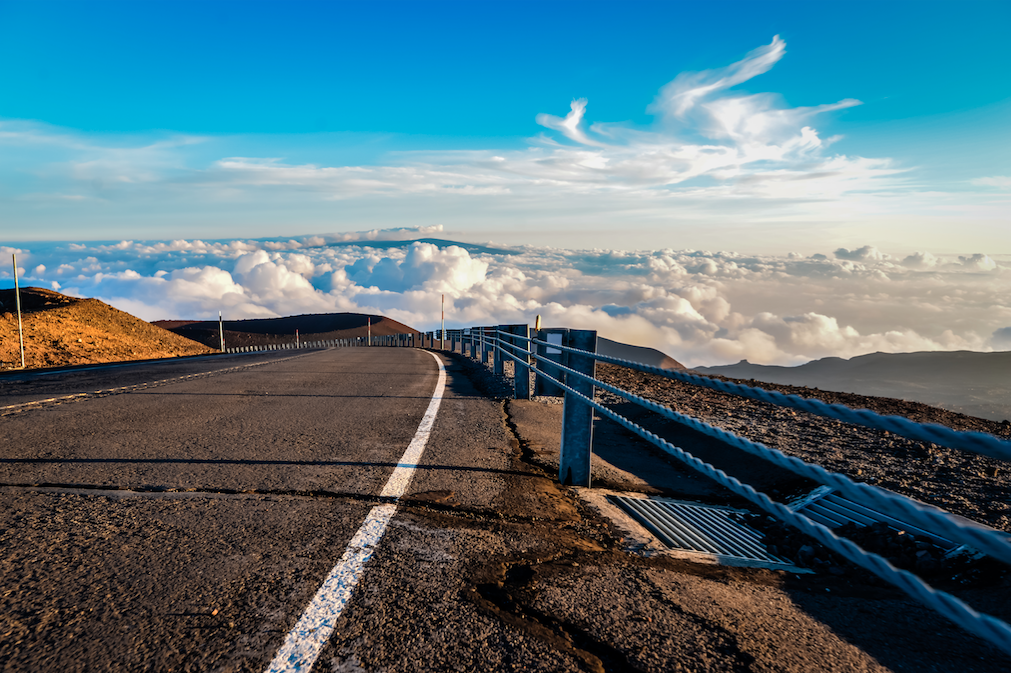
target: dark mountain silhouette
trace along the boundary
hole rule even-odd
[[[371,317],[371,335],[376,336],[418,332],[417,330],[384,316],[353,313],[329,313],[325,314],[309,314],[276,318],[224,321],[225,345],[230,348],[235,347],[287,343],[294,343],[297,329],[300,341],[311,341],[365,337],[369,333],[368,322]],[[220,344],[218,321],[160,320],[153,324],[211,347],[218,348]]]
[[[896,398],[928,404],[995,421],[1011,419],[1011,352],[986,353],[967,351],[950,352],[876,353],[845,359],[834,357],[825,358],[794,367],[755,365],[745,360],[733,365],[694,368],[700,373],[798,386],[815,387],[826,390]]]
[[[650,365],[665,369],[686,369],[683,365],[659,350],[647,347],[635,346],[611,340],[598,336],[597,353]]]

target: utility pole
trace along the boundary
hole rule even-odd
[[[26,368],[24,347],[22,321],[19,289],[18,276],[18,271],[16,261],[16,253],[12,253],[13,264],[15,285],[15,295],[18,318],[19,340],[20,345],[21,365],[22,370]]]
[[[368,321],[367,341],[367,345],[371,347],[371,317],[368,317],[367,321]]]
[[[445,348],[445,296],[446,295],[442,294],[442,302],[441,323],[442,327],[441,332],[440,349],[444,350]]]
[[[300,346],[299,334],[299,330],[296,328],[295,332],[296,340],[296,348],[299,348]]]
[[[219,329],[220,347],[220,351],[223,352],[225,351],[225,343],[223,331],[223,322],[222,313],[219,309]]]

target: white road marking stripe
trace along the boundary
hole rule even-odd
[[[372,508],[361,527],[352,539],[340,560],[331,571],[267,668],[265,673],[309,672],[335,628],[338,620],[360,579],[366,564],[382,538],[397,508],[397,504],[383,504]],[[445,390],[446,374],[442,361],[431,352],[439,367],[438,381],[429,405],[415,435],[381,493],[381,497],[391,497],[398,500],[405,493],[428,441]]]
[[[440,360],[436,357],[440,369],[438,381],[432,398],[415,435],[381,493],[380,497],[390,497],[398,499],[405,493],[426,446],[444,393],[446,377],[444,368]]]

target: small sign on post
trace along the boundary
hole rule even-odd
[[[537,371],[535,375],[534,392],[535,396],[551,396],[560,397],[565,393],[559,386],[547,379],[544,374],[560,381],[564,381],[564,375],[562,371],[543,360],[536,360]],[[557,345],[563,345],[563,339],[568,330],[567,328],[552,328],[536,330],[536,336],[539,341]],[[534,350],[538,356],[557,363],[562,364],[564,359],[562,350],[541,344],[535,344]]]

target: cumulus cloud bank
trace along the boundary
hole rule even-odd
[[[277,240],[122,242],[114,244],[27,244],[0,252],[17,252],[24,283],[50,287],[75,295],[97,297],[146,319],[215,317],[220,309],[230,319],[340,311],[379,312],[423,330],[437,327],[442,294],[446,297],[448,325],[461,326],[532,321],[538,313],[548,325],[595,329],[608,338],[659,348],[689,365],[722,364],[743,359],[766,364],[796,364],[824,356],[848,357],[873,351],[988,350],[1011,348],[1011,308],[998,300],[1011,277],[1011,258],[982,254],[945,258],[916,252],[892,257],[869,245],[828,255],[761,255],[669,249],[653,251],[575,250],[528,246],[498,249],[460,243],[404,241],[403,237],[438,232],[402,229]],[[0,272],[0,284],[11,285],[11,271]]]

